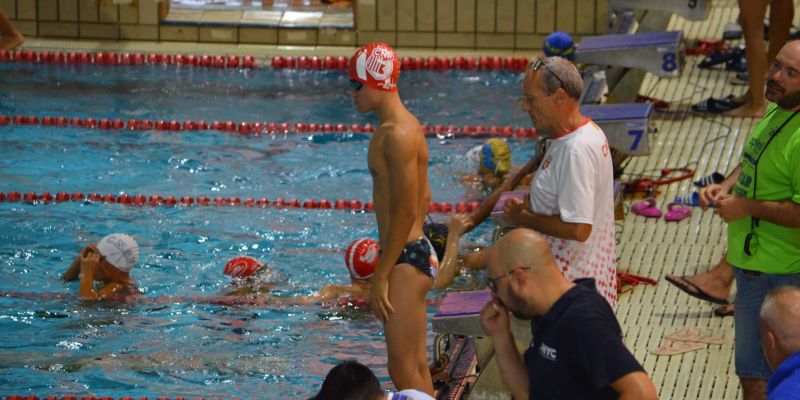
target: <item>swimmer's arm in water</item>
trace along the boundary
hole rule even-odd
[[[72,281],[76,280],[79,276],[80,272],[80,257],[76,257],[68,268],[61,277],[65,281]]]
[[[315,295],[299,297],[289,299],[281,300],[282,302],[290,304],[309,305],[316,304],[328,301],[334,300],[345,295],[353,295],[356,291],[352,285],[344,285],[330,284],[322,287]]]
[[[472,223],[465,232],[469,232],[475,227],[487,219],[490,215],[495,205],[503,192],[514,190],[522,181],[525,177],[533,173],[537,169],[540,160],[537,156],[529,160],[524,166],[513,175],[508,178],[490,195],[481,202],[478,207],[469,217]]]
[[[436,275],[433,286],[436,289],[442,289],[450,286],[453,280],[463,266],[462,261],[458,254],[458,243],[460,238],[472,224],[468,216],[464,214],[457,214],[452,217],[448,223],[448,234],[444,256],[439,269]]]

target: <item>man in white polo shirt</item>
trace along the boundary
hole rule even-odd
[[[527,69],[523,86],[524,97],[522,107],[530,116],[539,136],[548,138],[550,142],[543,160],[532,181],[530,196],[524,200],[512,199],[506,202],[504,207],[505,219],[508,224],[533,229],[541,233],[550,245],[558,266],[568,279],[593,278],[599,293],[613,306],[617,301],[617,287],[613,198],[613,168],[607,140],[602,130],[587,117],[580,113],[579,101],[582,90],[581,76],[573,64],[559,56],[536,60]]]

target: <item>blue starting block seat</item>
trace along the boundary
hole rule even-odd
[[[650,150],[649,129],[648,122],[653,110],[653,105],[649,103],[631,103],[627,104],[615,104],[585,105],[581,106],[581,112],[592,120],[603,129],[608,139],[610,146],[623,153],[632,156],[649,154]]]
[[[659,76],[668,77],[677,77],[684,62],[681,46],[682,31],[667,31],[665,32],[652,32],[629,34],[622,34],[585,37],[580,43],[576,51],[576,60],[581,63],[633,68],[640,68]]]
[[[671,12],[679,15],[689,20],[700,21],[707,19],[710,11],[710,0],[671,0],[667,1],[663,0],[609,0],[609,6],[613,9],[627,9],[647,10]]]

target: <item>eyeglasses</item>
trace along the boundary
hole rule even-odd
[[[352,79],[350,81],[350,85],[351,89],[357,92],[360,91],[364,84],[362,82]]]
[[[558,75],[554,72],[544,63],[544,59],[540,58],[534,62],[530,68],[531,71],[535,72],[543,67],[544,67],[544,71],[549,72],[559,83],[560,87],[564,88],[564,84]]]
[[[513,272],[518,269],[525,270],[530,270],[530,267],[516,267],[500,276],[495,278],[486,277],[486,284],[490,289],[494,293],[496,293],[498,289],[497,282],[502,279],[506,277],[510,277]]]

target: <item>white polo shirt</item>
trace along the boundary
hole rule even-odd
[[[617,287],[613,190],[613,167],[606,136],[599,127],[587,118],[579,127],[564,136],[552,140],[541,164],[533,179],[531,186],[531,204],[533,212],[548,216],[558,215],[563,222],[592,224],[592,233],[586,242],[580,242],[543,235],[550,245],[557,264],[568,279],[589,278],[595,279],[598,292],[613,306],[617,301]]]

